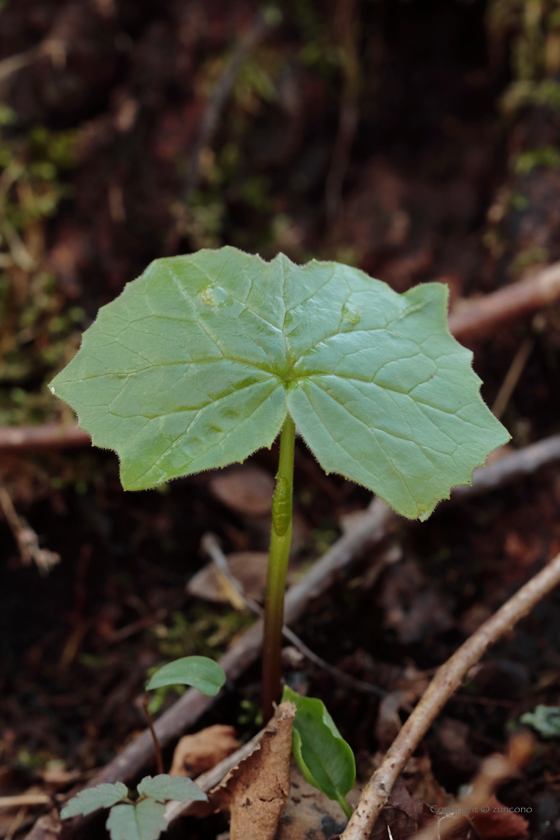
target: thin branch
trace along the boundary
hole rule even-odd
[[[60,562],[60,555],[47,549],[40,548],[38,536],[25,519],[17,514],[10,496],[6,488],[0,485],[0,507],[17,543],[23,565],[28,566],[33,560],[42,575],[47,574],[52,568]]]
[[[276,21],[274,15],[268,10],[259,10],[248,30],[241,37],[223,71],[209,99],[200,122],[199,132],[192,151],[189,171],[185,186],[184,201],[188,204],[199,181],[201,157],[203,150],[210,145],[216,131],[223,108],[231,92],[243,65],[271,27]]]
[[[512,361],[497,395],[492,408],[492,412],[497,419],[500,419],[507,406],[521,376],[535,344],[534,339],[528,338],[523,341],[519,347]]]
[[[293,631],[284,624],[282,628],[282,633],[302,654],[319,668],[328,672],[338,681],[360,692],[372,693],[381,697],[386,696],[386,692],[377,686],[354,678],[326,661],[313,652]],[[239,596],[244,604],[257,615],[262,618],[264,614],[263,608],[252,599],[246,596],[240,583],[231,571],[226,556],[223,552],[216,536],[210,532],[202,536],[201,545],[204,551],[209,555],[219,572],[223,575]]]
[[[483,297],[469,301],[462,301],[459,307],[452,311],[449,318],[449,330],[459,341],[466,341],[476,338],[489,337],[495,329],[513,321],[525,317],[538,309],[548,306],[560,297],[560,261],[523,280],[511,284]]]
[[[8,427],[0,428],[0,450],[22,451],[30,449],[40,449],[59,448],[91,445],[91,436],[72,423],[64,423],[52,422],[33,426]]]
[[[451,501],[457,501],[469,497],[479,495],[497,489],[518,479],[535,473],[541,467],[560,459],[560,434],[544,439],[497,460],[486,466],[480,467],[474,471],[472,485],[454,487],[451,496]]]
[[[491,645],[495,643],[535,606],[541,599],[560,583],[560,553],[543,569],[529,581],[468,639],[437,672],[421,699],[400,731],[381,764],[364,789],[358,805],[347,827],[341,836],[341,840],[362,840],[369,835],[397,779],[442,708],[462,683],[467,673],[482,657]]]

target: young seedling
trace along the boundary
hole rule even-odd
[[[271,263],[229,247],[154,261],[116,300],[101,309],[95,323],[85,332],[79,353],[52,383],[51,390],[71,405],[95,445],[116,450],[121,460],[121,481],[126,490],[146,489],[181,476],[242,461],[262,446],[270,447],[281,432],[279,466],[273,504],[263,657],[264,719],[269,719],[273,702],[280,698],[280,652],[286,570],[291,539],[293,464],[296,427],[326,472],[337,472],[375,492],[404,517],[426,519],[454,485],[471,483],[473,468],[485,461],[487,454],[510,438],[482,401],[479,392],[480,381],[471,368],[472,354],[456,342],[447,329],[447,286],[430,282],[400,294],[359,270],[333,262],[315,262],[298,267],[280,253]]]
[[[183,801],[194,800],[207,801],[207,797],[191,779],[164,775],[158,775],[154,777],[147,776],[139,783],[135,800],[129,799],[129,792],[125,785],[119,782],[115,784],[102,784],[80,792],[61,810],[61,818],[66,819],[80,815],[87,815],[104,808],[111,808],[106,824],[112,840],[156,840],[167,827],[165,816],[165,802],[170,800]]]
[[[136,798],[131,801],[127,787],[120,782],[113,784],[103,784],[82,791],[69,801],[61,812],[61,819],[90,814],[95,811],[106,808],[111,808],[106,825],[112,840],[156,840],[167,827],[164,802],[173,800],[178,801],[198,800],[207,801],[207,797],[190,778],[172,777],[162,772],[162,760],[160,748],[147,707],[148,690],[178,684],[193,686],[209,696],[215,696],[226,681],[225,673],[219,664],[208,658],[199,656],[190,656],[168,663],[153,674],[146,687],[144,707],[154,742],[159,772],[154,778],[147,776],[138,785]]]

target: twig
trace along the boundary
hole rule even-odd
[[[0,83],[19,70],[33,63],[45,54],[45,49],[40,45],[28,50],[8,57],[0,61]]]
[[[289,628],[284,624],[282,630],[283,635],[307,658],[319,668],[328,672],[340,682],[360,692],[372,693],[382,697],[386,695],[385,691],[377,686],[354,678],[343,671],[324,660],[315,653]],[[243,603],[258,616],[263,617],[264,609],[252,599],[246,596],[240,583],[232,573],[226,558],[215,535],[211,533],[207,533],[202,537],[201,546],[210,557],[220,573],[224,576],[240,597]]]
[[[200,122],[199,132],[192,151],[189,172],[185,185],[184,200],[187,205],[190,201],[191,196],[199,181],[200,173],[201,154],[206,147],[210,145],[218,125],[221,113],[234,85],[242,66],[275,21],[274,15],[268,10],[260,10],[256,15],[249,29],[243,34],[233,52],[209,99]]]
[[[38,536],[28,523],[16,513],[11,497],[5,488],[0,484],[0,506],[17,543],[23,565],[28,566],[33,560],[42,574],[47,574],[51,568],[60,562],[60,555],[47,549],[40,548]]]
[[[490,811],[489,803],[497,787],[520,770],[531,755],[534,745],[534,738],[528,733],[520,733],[512,738],[506,755],[493,755],[486,758],[481,764],[477,774],[468,787],[468,792],[455,803],[443,809],[443,816],[439,816],[413,837],[412,840],[443,840],[453,834],[460,825],[480,812],[484,815]]]
[[[27,806],[48,805],[52,804],[52,797],[47,794],[41,793],[26,793],[10,796],[0,797],[0,809],[6,809]]]
[[[61,57],[65,55],[66,45],[57,38],[48,38],[36,46],[25,51],[8,57],[0,61],[0,83],[4,81],[21,69],[32,64],[36,61],[45,56],[49,56],[55,66],[61,66]]]
[[[364,789],[358,805],[347,827],[341,836],[341,840],[362,840],[369,835],[398,777],[420,742],[445,704],[461,684],[466,674],[482,657],[491,645],[514,626],[522,618],[549,592],[560,583],[560,553],[543,569],[529,581],[468,639],[437,672],[421,699],[400,731],[381,764]]]
[[[560,261],[526,279],[511,284],[479,299],[461,302],[460,307],[451,312],[449,319],[449,329],[456,338],[461,341],[490,336],[493,330],[514,320],[522,318],[538,309],[549,305],[560,297]]]
[[[33,426],[9,427],[0,428],[0,450],[24,450],[36,448],[55,448],[90,445],[91,441],[90,435],[72,423],[63,423],[52,422]]]
[[[492,407],[492,411],[496,418],[500,419],[515,389],[527,362],[534,347],[534,341],[531,337],[523,341],[519,347],[512,361]]]
[[[479,495],[486,492],[497,489],[519,478],[535,473],[539,468],[560,458],[560,434],[544,439],[534,444],[529,445],[486,466],[477,468],[474,472],[472,485],[454,487],[451,496],[451,501],[461,500],[464,498]]]

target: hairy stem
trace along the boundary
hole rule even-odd
[[[289,413],[282,427],[280,446],[279,466],[275,491],[272,504],[272,522],[265,609],[265,621],[263,647],[263,722],[269,720],[273,713],[273,703],[280,701],[281,687],[281,650],[285,587],[292,532],[292,510],[295,425]]]

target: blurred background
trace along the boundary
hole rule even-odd
[[[46,385],[76,351],[83,328],[154,258],[229,244],[270,259],[281,250],[293,260],[333,259],[362,268],[401,292],[422,281],[447,282],[453,303],[507,285],[560,258],[560,3],[556,0],[288,0],[264,7],[247,0],[0,0],[0,428],[73,422],[70,410],[51,396]],[[239,487],[224,495],[209,474],[144,494],[122,494],[115,456],[98,450],[54,448],[39,452],[0,452],[0,486],[4,488],[0,537],[0,776],[23,787],[55,766],[67,773],[101,766],[143,722],[136,699],[148,667],[186,653],[218,655],[251,618],[226,606],[211,608],[184,591],[185,580],[204,565],[198,546],[205,529],[218,532],[229,551],[266,551],[267,523],[255,497],[274,473],[276,453],[260,453],[253,462],[258,475],[240,480],[254,495],[245,510],[236,509]],[[450,628],[457,603],[467,615],[485,588],[494,593],[502,572],[495,566],[467,586],[465,569],[444,580],[442,560],[464,558],[475,542],[479,560],[492,550],[514,559],[525,572],[559,536],[557,524],[558,480],[553,475],[543,500],[533,489],[475,507],[469,537],[458,537],[462,514],[436,515],[415,550],[435,560],[425,573],[449,587],[444,614],[430,607],[411,637],[371,615],[359,639],[346,646],[339,628],[336,645],[321,622],[333,619],[333,606],[318,606],[306,625],[316,647],[333,660],[382,643],[386,661],[412,656],[420,667],[431,668],[464,631]],[[524,378],[502,417],[518,447],[560,428],[560,310],[554,308],[532,322],[487,338],[478,345],[474,364],[485,380],[484,395],[491,405],[520,342],[531,340]],[[298,463],[299,555],[314,558],[340,534],[342,518],[367,503],[367,493],[336,477],[324,478],[303,448]],[[62,559],[49,573],[22,557],[9,522],[11,513],[27,517],[42,546]],[[339,705],[364,723],[354,739],[370,748],[374,701],[359,698]],[[255,723],[258,703],[257,671],[236,698],[238,720]],[[506,726],[507,712],[484,723],[487,741]],[[523,666],[530,670],[534,650],[528,643]],[[511,536],[512,515],[520,524],[517,542]]]

